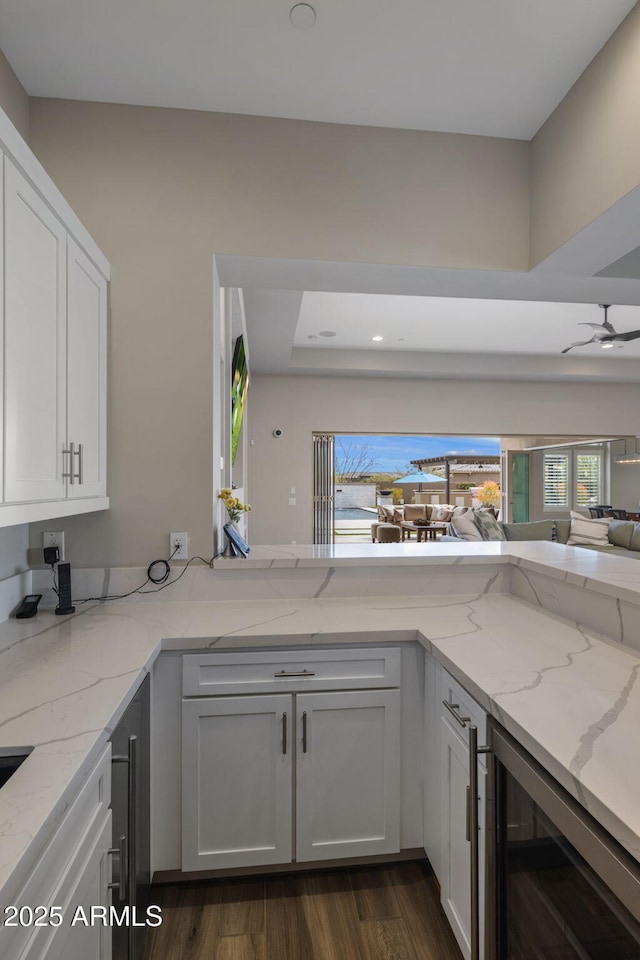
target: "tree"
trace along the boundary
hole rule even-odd
[[[378,462],[368,444],[347,443],[336,437],[336,477],[339,482],[344,482],[360,480],[363,475],[370,475]]]

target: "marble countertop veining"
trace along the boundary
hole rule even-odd
[[[640,558],[609,554],[606,549],[595,551],[547,541],[501,541],[493,542],[442,541],[418,543],[411,541],[406,543],[374,544],[366,543],[314,545],[292,545],[254,546],[247,558],[217,558],[214,562],[214,569],[242,574],[243,570],[321,567],[379,567],[390,562],[394,567],[424,565],[455,565],[508,564],[533,570],[580,587],[587,587],[595,592],[640,604]]]
[[[64,621],[44,612],[35,621],[10,621],[0,626],[0,746],[33,745],[35,750],[0,792],[0,899],[4,905],[16,891],[58,823],[138,685],[161,650],[234,649],[242,647],[418,641],[433,653],[506,728],[640,861],[640,740],[640,654],[516,598],[488,591],[480,595],[291,599],[221,602],[118,603],[88,609]]]

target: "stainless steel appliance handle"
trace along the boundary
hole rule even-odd
[[[480,950],[479,881],[479,825],[478,808],[479,800],[478,777],[478,755],[492,752],[488,746],[478,747],[477,738],[477,727],[471,723],[469,727],[469,799],[470,803],[469,820],[470,860],[470,884],[471,928],[470,932],[471,950],[471,960],[479,960]]]
[[[307,746],[308,720],[307,713],[305,710],[302,715],[302,735],[303,753],[307,753]]]
[[[287,713],[283,711],[282,720],[282,750],[284,756],[287,752]]]
[[[137,799],[137,735],[131,735],[128,739],[128,862],[128,905],[135,909],[137,902],[137,831],[136,827]],[[128,948],[129,960],[133,960],[135,956],[135,941],[136,929],[132,922],[128,928]]]
[[[107,852],[110,855],[119,857],[119,880],[108,883],[108,889],[118,889],[118,899],[125,900],[127,893],[126,887],[127,875],[126,863],[127,847],[127,839],[125,835],[120,836],[118,847],[109,848]]]
[[[470,717],[463,717],[457,712],[459,709],[459,704],[448,702],[445,698],[442,702],[445,707],[458,723],[464,728],[466,728],[467,724],[471,719]]]
[[[274,678],[305,677],[311,677],[315,676],[315,672],[305,669],[301,671],[286,671],[284,670],[274,673]]]

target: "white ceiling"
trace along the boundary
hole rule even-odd
[[[582,322],[601,323],[605,316],[596,304],[404,296],[390,296],[350,293],[304,292],[293,346],[305,348],[389,350],[492,354],[557,355],[572,342],[588,340],[593,334],[590,328],[578,326]],[[618,332],[640,329],[640,306],[613,306],[609,312],[609,320]],[[628,343],[621,349],[604,350],[597,344],[576,348],[576,352],[613,359],[640,358],[640,339]],[[382,342],[372,342],[372,336],[383,336]],[[322,332],[335,332],[333,337],[322,336]]]
[[[293,0],[65,0],[1,0],[0,33],[2,49],[30,95],[183,108],[530,139],[634,5],[633,0],[407,0],[312,0],[318,14],[312,30],[297,31],[288,20]]]

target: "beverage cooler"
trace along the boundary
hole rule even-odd
[[[640,960],[640,866],[521,746],[498,725],[490,721],[489,737],[490,775],[489,780],[487,836],[486,906],[484,960]]]

